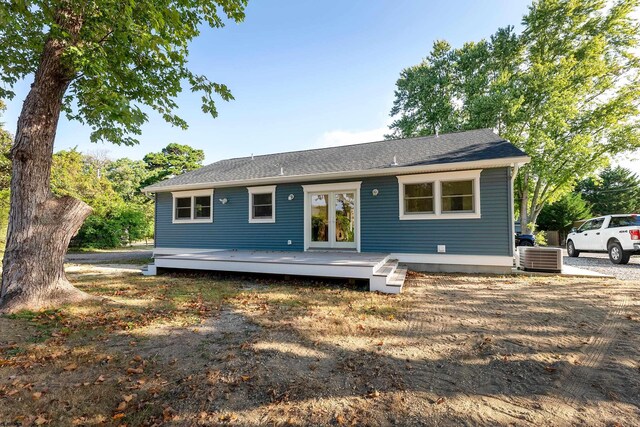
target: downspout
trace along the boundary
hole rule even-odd
[[[519,164],[515,163],[517,164],[513,164],[511,168],[509,168],[510,178],[510,193],[509,199],[510,201],[509,208],[510,222],[509,220],[510,228],[510,241],[511,251],[512,257],[515,257],[515,234],[514,203],[514,187],[515,181],[519,168]]]

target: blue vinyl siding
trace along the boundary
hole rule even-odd
[[[511,255],[511,240],[509,222],[510,181],[507,168],[485,169],[481,175],[481,219],[433,220],[399,220],[398,203],[398,182],[395,176],[363,178],[361,190],[361,251],[369,252],[437,253],[436,245],[447,245],[447,254]],[[157,193],[156,198],[156,246],[169,248],[251,249],[304,251],[304,194],[301,184],[278,184],[276,191],[276,223],[252,224],[248,222],[248,192],[246,187],[216,188],[214,194],[213,223],[195,224],[172,224],[172,193]],[[226,205],[219,203],[222,198],[229,199]],[[372,189],[378,189],[379,194],[373,197]],[[294,195],[294,200],[287,200],[290,194]],[[287,240],[292,240],[292,245],[287,245]]]
[[[507,168],[482,170],[480,182],[481,204],[481,219],[465,219],[399,220],[399,185],[396,177],[385,177],[373,178],[363,181],[361,191],[361,250],[406,253],[437,253],[437,245],[446,245],[446,253],[451,254],[476,255],[511,255],[509,231],[509,181]],[[376,198],[371,195],[373,188],[378,188],[379,193]]]

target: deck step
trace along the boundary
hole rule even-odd
[[[153,276],[157,275],[157,268],[155,264],[148,264],[147,266],[143,267],[141,271],[143,275],[148,276]]]
[[[407,269],[406,267],[398,267],[392,275],[388,277],[386,286],[397,287],[402,288],[406,279]]]
[[[398,266],[398,260],[396,259],[389,259],[386,263],[373,273],[374,276],[388,276],[394,273]]]

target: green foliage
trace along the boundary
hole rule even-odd
[[[9,153],[12,143],[12,137],[10,133],[3,129],[3,123],[0,123],[0,253],[4,250],[9,211],[9,188],[11,176],[11,161],[9,158]],[[0,101],[0,113],[5,109],[4,105],[2,101]]]
[[[177,175],[200,168],[204,160],[204,151],[199,149],[195,149],[187,145],[183,145],[175,143],[170,143],[159,152],[146,154],[143,160],[146,164],[149,171],[149,176],[143,181],[144,186],[149,185],[169,177]]]
[[[555,230],[560,231],[565,235],[572,227],[575,221],[589,218],[593,215],[588,203],[582,198],[580,194],[574,193],[567,193],[560,199],[551,204],[545,206],[539,215],[537,225],[540,230]]]
[[[597,178],[590,177],[580,182],[575,190],[581,193],[584,199],[590,203],[594,215],[636,213],[640,212],[640,178],[630,170],[622,167],[606,168],[601,172]]]
[[[531,163],[522,168],[516,183],[516,191],[521,203],[520,215],[523,225],[535,221],[544,205],[553,202],[572,190],[576,182],[606,165],[613,156],[640,148],[640,60],[637,53],[640,46],[638,24],[631,16],[638,6],[638,0],[607,2],[603,0],[540,0],[534,2],[523,20],[524,32],[517,36],[511,27],[500,29],[489,40],[465,44],[461,49],[452,49],[444,42],[436,42],[430,56],[419,65],[403,71],[397,84],[396,97],[391,114],[396,118],[391,127],[393,137],[404,137],[434,133],[436,129],[444,131],[491,127],[521,148],[532,157]]]
[[[121,158],[107,164],[106,169],[106,177],[111,183],[115,191],[127,202],[138,200],[143,197],[139,191],[151,174],[144,161],[138,161],[125,158]]]
[[[0,1],[0,99],[14,97],[12,87],[20,80],[35,72],[40,65],[40,59],[45,43],[49,40],[61,47],[66,77],[71,83],[62,104],[69,120],[76,120],[93,128],[91,140],[130,145],[138,142],[133,136],[141,134],[141,127],[147,120],[147,114],[142,107],[146,106],[160,114],[168,123],[183,128],[187,127],[186,122],[175,114],[177,98],[186,82],[191,90],[202,94],[202,110],[215,118],[217,114],[214,98],[216,94],[225,101],[233,98],[228,88],[188,69],[187,64],[189,42],[199,35],[206,25],[215,28],[222,27],[226,18],[236,22],[243,21],[247,0],[175,0],[171,1],[139,0],[135,1],[101,0],[90,2],[75,0],[53,1],[35,0],[30,2]]]
[[[113,248],[122,246],[149,237],[153,232],[153,223],[149,222],[144,210],[144,206],[128,205],[117,205],[103,215],[91,215],[85,222],[77,235],[73,240],[73,245],[89,248]]]
[[[58,196],[71,196],[82,200],[94,209],[94,214],[103,215],[114,205],[123,203],[122,199],[115,191],[107,178],[98,174],[90,158],[75,149],[65,150],[54,153],[51,177],[51,191]]]
[[[72,241],[72,246],[94,248],[114,248],[153,236],[153,206],[150,200],[143,196],[137,191],[140,185],[141,176],[135,166],[143,162],[135,162],[128,159],[120,159],[114,162],[99,159],[95,156],[84,155],[75,149],[60,151],[54,154],[51,181],[52,191],[59,196],[66,195],[78,198],[90,205],[94,210]],[[135,173],[131,174],[122,172],[132,165]],[[100,173],[103,168],[107,173]]]

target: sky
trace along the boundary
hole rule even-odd
[[[158,151],[171,142],[187,144],[205,151],[206,163],[228,158],[380,140],[388,130],[396,80],[402,69],[419,63],[429,52],[434,40],[445,39],[455,46],[489,37],[499,27],[514,25],[519,31],[522,16],[526,13],[530,0],[351,0],[347,1],[277,0],[249,0],[245,21],[239,24],[231,23],[222,29],[207,29],[191,43],[189,61],[191,69],[229,87],[236,99],[229,102],[217,101],[219,116],[214,119],[200,111],[200,96],[186,91],[179,98],[179,113],[190,124],[187,131],[172,127],[151,111],[149,124],[144,125],[139,146],[129,147],[89,143],[90,128],[61,118],[55,144],[55,150],[75,147],[84,152],[106,152],[110,158],[128,157],[139,160],[148,152]],[[9,131],[14,132],[21,106],[31,82],[29,78],[15,86],[16,97],[9,102],[2,120]],[[640,173],[640,155],[621,163]]]

